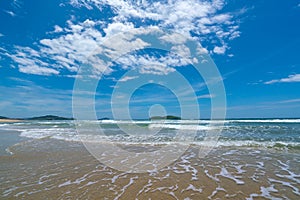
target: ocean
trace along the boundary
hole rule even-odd
[[[201,120],[159,120],[155,121],[143,120],[128,121],[124,120],[76,121],[22,121],[10,123],[0,123],[0,174],[0,198],[49,199],[186,199],[300,199],[300,119],[235,119],[221,121]]]

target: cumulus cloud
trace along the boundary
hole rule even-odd
[[[297,82],[300,82],[300,74],[292,74],[294,75],[290,75],[286,78],[276,79],[265,82],[265,84],[268,84],[281,83]]]
[[[176,71],[174,67],[177,67],[184,66],[198,62],[197,59],[193,59],[190,57],[190,53],[188,48],[183,45],[178,45],[180,46],[174,46],[174,49],[170,52],[165,55],[159,57],[155,56],[135,54],[130,54],[120,58],[114,61],[117,63],[124,69],[132,68],[133,69],[137,69],[140,73],[145,74],[167,75],[168,73]]]
[[[240,36],[238,20],[235,20],[236,16],[232,13],[219,13],[225,5],[225,0],[214,0],[210,1],[206,0],[202,1],[196,0],[187,0],[185,1],[179,0],[157,1],[137,0],[74,0],[70,3],[75,6],[83,6],[90,9],[93,7],[100,9],[105,6],[111,6],[116,14],[113,23],[126,23],[130,22],[134,23],[135,18],[155,20],[157,26],[163,29],[172,30],[178,33],[182,34],[186,37],[190,37],[191,32],[198,34],[202,41],[210,41],[213,39],[218,40],[220,44],[226,44],[226,40],[231,40]]]
[[[52,32],[57,33],[63,32],[63,28],[59,27],[61,26],[55,25],[54,27],[54,31]]]
[[[217,46],[215,48],[214,46],[213,52],[217,54],[224,54],[226,50],[226,46],[220,46],[222,47]]]
[[[59,74],[61,70],[66,69],[70,72],[77,72],[82,63],[88,63],[94,66],[94,73],[109,73],[111,69],[98,64],[102,61],[93,55],[103,39],[103,37],[100,31],[95,28],[101,22],[96,22],[88,19],[75,25],[70,19],[67,23],[69,25],[63,29],[61,27],[55,26],[54,32],[65,32],[58,37],[51,39],[44,39],[40,40],[36,48],[36,50],[30,47],[15,46],[15,52],[8,52],[2,53],[13,60],[18,65],[20,72],[32,74],[48,75],[55,74]]]

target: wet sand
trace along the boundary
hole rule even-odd
[[[288,152],[264,149],[246,148],[222,148],[214,149],[206,158],[197,158],[197,148],[192,147],[174,163],[159,170],[146,173],[128,173],[115,170],[104,165],[90,155],[81,143],[67,142],[50,139],[24,141],[21,145],[16,145],[10,149],[14,154],[10,156],[1,156],[0,173],[0,192],[1,198],[10,199],[76,199],[162,199],[166,200],[171,199],[272,199],[280,198],[289,199],[300,199],[300,155],[298,150]]]

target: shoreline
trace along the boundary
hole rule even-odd
[[[24,120],[16,119],[0,119],[0,123],[3,122],[19,122]]]

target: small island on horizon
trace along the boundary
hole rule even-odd
[[[13,122],[25,120],[74,120],[74,118],[60,117],[61,116],[51,115],[43,115],[45,116],[41,116],[26,118],[12,118],[1,116],[0,117],[0,122]]]
[[[181,117],[170,115],[166,115],[168,116],[153,116],[148,119],[151,120],[165,120],[163,119],[172,120],[181,120]]]

